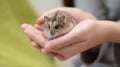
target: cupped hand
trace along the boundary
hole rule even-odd
[[[101,28],[101,27],[100,23],[94,20],[85,20],[81,22],[76,25],[72,30],[73,31],[71,31],[67,34],[61,37],[51,40],[46,43],[45,47],[42,51],[45,53],[49,53],[53,51],[55,51],[61,55],[56,55],[57,58],[61,60],[65,60],[73,56],[86,50],[96,46],[99,44],[104,42],[104,34],[101,33],[101,30],[102,32],[104,28]]]
[[[90,14],[79,9],[75,8],[59,7],[61,8],[57,8],[50,11],[45,12],[41,17],[37,19],[37,22],[33,28],[32,26],[27,24],[23,24],[22,27],[24,31],[27,35],[31,41],[33,46],[38,49],[40,50],[47,55],[52,56],[54,56],[61,60],[65,60],[73,56],[78,53],[82,52],[92,47],[101,42],[100,40],[99,42],[100,38],[99,40],[94,37],[96,37],[94,33],[96,33],[95,31],[96,29],[95,22],[93,22],[96,18]],[[43,29],[42,28],[41,24],[45,23],[44,22],[44,16],[49,16],[56,12],[57,11],[59,10],[65,11],[71,14],[74,18],[77,24],[73,30],[67,34],[59,38],[53,39],[55,40],[50,40],[50,41],[45,38],[43,33],[42,32]],[[83,21],[87,19],[89,19],[91,20]]]

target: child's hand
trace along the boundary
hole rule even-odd
[[[101,40],[96,36],[99,36],[96,29],[97,29],[97,23],[93,22],[95,21],[95,17],[90,14],[80,10],[76,8],[65,8],[61,7],[63,8],[58,8],[44,13],[40,18],[38,18],[36,25],[35,23],[35,28],[30,25],[25,24],[24,23],[22,27],[25,32],[30,39],[32,43],[32,45],[40,50],[41,50],[41,47],[43,47],[42,52],[50,56],[55,56],[61,60],[64,60],[76,54],[84,51],[92,47],[101,42]],[[67,12],[71,14],[75,19],[78,24],[76,26],[72,31],[65,35],[59,38],[49,41],[45,38],[42,32],[42,29],[41,24],[45,23],[44,22],[44,16],[46,16],[50,15],[55,12],[59,10],[62,10]],[[83,21],[87,19],[91,19],[92,20]],[[57,53],[52,53],[55,51]],[[44,48],[45,45],[45,50]]]
[[[60,55],[56,55],[57,58],[61,60],[65,60],[73,56],[86,50],[96,46],[99,44],[104,42],[104,36],[105,38],[104,32],[105,28],[102,24],[101,26],[102,21],[101,23],[94,20],[86,20],[84,21],[83,21],[77,24],[72,31],[67,34],[63,36],[52,40],[47,42],[47,44],[46,44],[44,49],[42,49],[43,53],[47,53],[46,54],[54,51],[55,52],[59,54]]]

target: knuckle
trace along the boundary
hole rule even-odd
[[[49,44],[50,44],[49,49],[54,50],[58,49],[56,48],[58,47],[54,44],[55,43],[51,41]]]
[[[50,46],[51,51],[52,50],[56,50],[57,49],[56,46],[52,45],[54,46]]]

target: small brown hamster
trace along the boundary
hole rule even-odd
[[[49,17],[51,16],[47,17],[49,16],[44,16],[45,23],[44,24],[44,31],[43,31],[46,37],[46,38],[50,40],[61,36],[69,32],[70,30],[71,32],[71,30],[76,24],[76,23],[73,17],[68,13],[64,11],[57,11],[52,15],[54,16]]]

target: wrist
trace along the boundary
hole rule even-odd
[[[102,36],[103,42],[115,42],[120,43],[120,23],[116,23],[112,21],[99,21],[100,24],[102,29],[101,34],[102,32],[103,38]]]
[[[108,36],[107,35],[108,31],[108,27],[106,26],[109,24],[105,22],[107,21],[94,20],[96,21],[94,21],[96,26],[95,27],[95,32],[96,30],[95,34],[97,35],[93,36],[97,39],[95,40],[98,40],[98,43],[103,43],[107,41]]]

